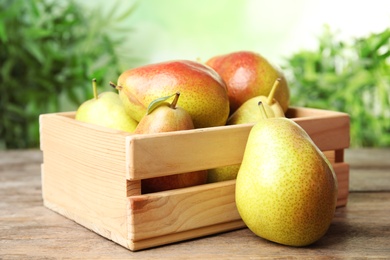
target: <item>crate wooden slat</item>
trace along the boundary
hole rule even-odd
[[[246,143],[246,139],[253,124],[239,125],[190,130],[178,132],[177,131],[173,139],[171,133],[158,134],[154,135],[145,135],[129,136],[129,157],[131,158],[129,168],[129,179],[138,179],[154,177],[169,174],[179,173],[185,171],[194,171],[204,169],[209,169],[224,165],[239,163],[241,162]],[[301,111],[300,116],[302,117],[293,119],[306,130],[316,144],[322,151],[342,149],[349,146],[349,138],[345,138],[349,133],[349,122],[346,122],[346,115],[341,113],[325,113],[321,110],[311,109],[305,109],[306,114]],[[150,151],[153,150],[153,156],[144,156],[146,151]],[[320,115],[316,117],[316,112]],[[221,149],[225,147],[228,149]],[[170,154],[175,156],[168,156]]]
[[[147,178],[212,168],[241,162],[247,137],[253,124],[207,128],[151,135],[135,135],[84,123],[74,120],[74,112],[41,115],[40,120],[41,147],[44,159],[42,166],[42,188],[44,204],[49,208],[67,217],[105,237],[131,250],[138,250],[239,228],[245,227],[239,216],[235,206],[234,196],[235,180],[149,194],[141,194],[141,180]],[[290,108],[288,115],[305,129],[331,162],[335,170],[339,183],[338,206],[345,206],[348,198],[349,166],[344,160],[344,149],[349,148],[349,118],[347,114],[323,110],[304,108]]]

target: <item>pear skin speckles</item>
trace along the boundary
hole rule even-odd
[[[305,131],[292,120],[284,118],[272,118],[259,121],[251,130],[247,143],[242,164],[237,177],[236,188],[236,205],[243,220],[252,231],[259,236],[278,243],[294,246],[303,246],[315,242],[325,234],[333,218],[337,197],[337,181],[333,169],[324,155],[315,145]]]
[[[148,104],[154,100],[161,97],[170,95],[179,91],[181,95],[178,105],[189,112],[196,128],[219,126],[225,125],[229,114],[229,100],[226,85],[219,75],[209,67],[197,62],[182,60],[152,64],[128,70],[124,72],[119,76],[117,86],[120,86],[119,93],[124,101],[128,110],[138,122],[145,115]]]

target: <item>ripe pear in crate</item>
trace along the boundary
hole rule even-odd
[[[134,132],[136,134],[152,134],[166,132],[178,131],[194,129],[194,125],[190,114],[182,108],[177,106],[180,95],[180,91],[172,95],[159,98],[150,103],[147,110],[147,114],[142,118]],[[142,193],[148,193],[174,189],[188,187],[203,184],[207,181],[207,173],[206,169],[201,171],[184,173],[147,179],[142,180]],[[166,101],[175,96],[171,103]]]
[[[285,116],[282,108],[277,100],[275,100],[274,95],[280,83],[279,77],[274,83],[272,88],[268,96],[258,96],[251,98],[243,103],[229,118],[227,122],[227,125],[245,124],[258,122],[262,117],[261,115],[261,111],[259,108],[259,102],[261,102],[265,110],[268,117],[283,117]],[[211,169],[208,172],[208,182],[215,182],[233,179],[235,179],[239,170],[240,164],[236,164],[234,165],[229,165],[222,167]]]
[[[146,112],[148,105],[154,100],[161,97],[170,95],[176,92],[180,92],[182,96],[177,104],[187,111],[192,117],[195,128],[211,127],[225,125],[227,119],[229,114],[229,100],[226,86],[223,80],[215,71],[201,63],[187,60],[176,60],[150,64],[125,71],[119,77],[116,87],[128,113],[133,116],[139,122]]]
[[[114,92],[104,92],[98,95],[96,83],[96,79],[92,79],[92,85],[94,97],[82,103],[77,110],[76,114],[75,119],[80,121],[98,125],[106,127],[120,130],[128,132],[133,132],[137,126],[137,122],[131,117],[126,112],[123,104],[118,94]]]
[[[271,90],[272,86],[276,79],[280,78],[280,86],[275,94],[275,99],[279,102],[283,109],[283,112],[286,112],[289,106],[290,93],[286,79],[281,69],[273,64],[266,58],[258,53],[247,51],[239,51],[222,55],[214,56],[205,63],[213,68],[222,78],[226,83],[228,90],[230,105],[230,114],[234,113],[243,103],[251,98],[258,96],[268,96]]]

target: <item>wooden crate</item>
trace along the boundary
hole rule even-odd
[[[41,149],[43,153],[42,176],[42,189],[44,205],[91,230],[133,251],[203,236],[245,227],[236,209],[234,196],[235,184],[234,180],[148,194],[141,194],[141,179],[213,168],[241,162],[247,138],[252,125],[226,126],[147,135],[136,135],[80,122],[74,119],[75,112],[47,114],[40,116]],[[344,149],[349,148],[349,116],[343,113],[305,108],[290,108],[287,114],[307,131],[317,145],[331,161],[337,175],[339,185],[338,206],[346,205],[348,196],[349,166],[344,161]]]

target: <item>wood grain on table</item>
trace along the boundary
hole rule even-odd
[[[44,207],[42,203],[40,167],[43,158],[40,150],[6,151],[0,152],[0,259],[134,259],[148,259],[152,258],[165,259],[206,259],[227,258],[232,259],[263,258],[359,258],[390,259],[390,149],[348,149],[344,160],[350,164],[350,193],[347,206],[337,209],[332,225],[326,235],[312,246],[297,248],[280,245],[261,239],[245,228],[238,230],[136,252],[132,252],[96,234],[68,219]]]

